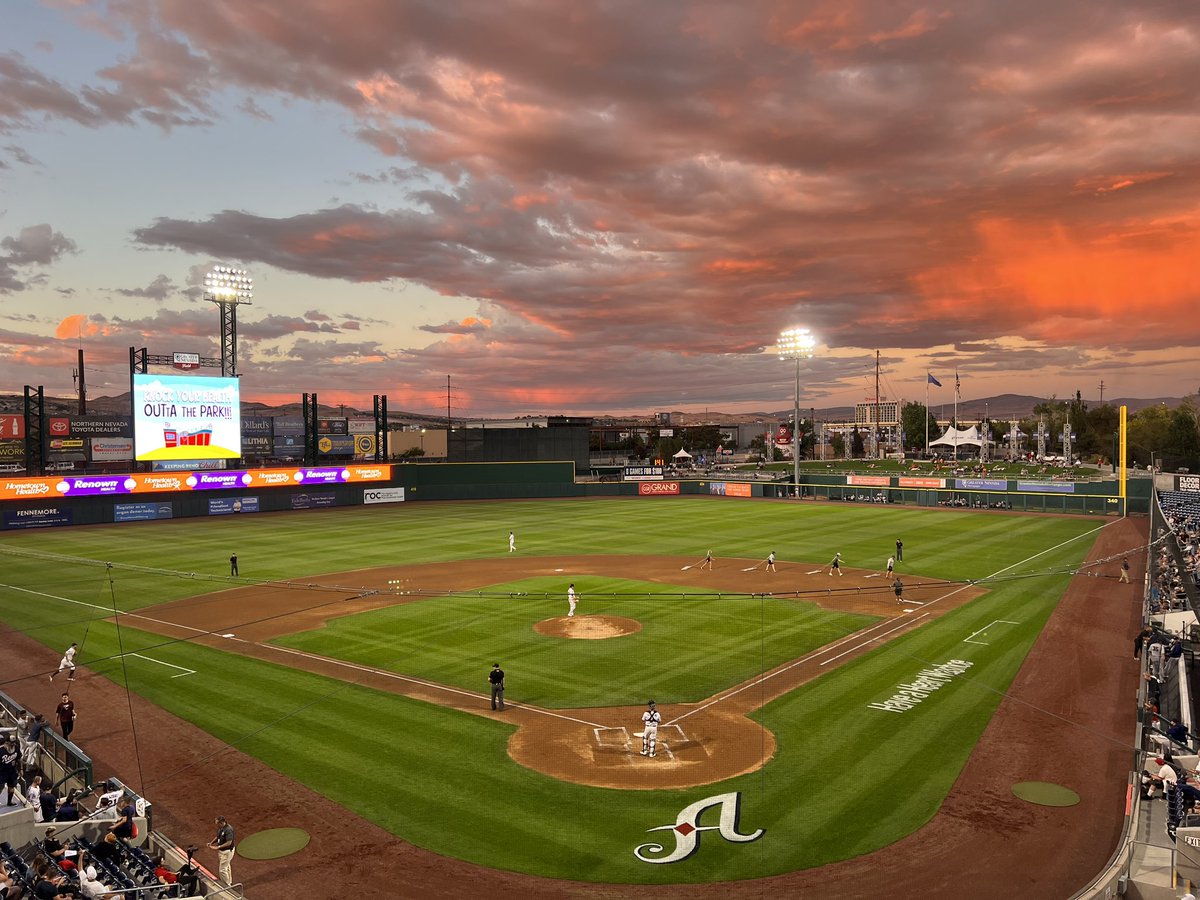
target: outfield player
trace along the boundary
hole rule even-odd
[[[700,567],[702,570],[707,568],[711,570],[713,567],[713,553],[712,549],[709,549],[703,562]]]
[[[642,715],[643,731],[643,748],[640,755],[652,757],[656,756],[657,731],[662,719],[661,715],[656,708],[655,701],[649,699],[647,709]]]
[[[830,570],[828,574],[831,575],[836,571],[840,578],[842,574],[840,567],[840,552],[837,552],[831,562]]]
[[[766,570],[772,573],[776,573],[775,562],[775,558],[776,556],[775,551],[771,551],[766,560]]]
[[[574,617],[578,598],[573,582],[568,589],[567,596],[569,607],[568,617]]]
[[[510,531],[508,537],[508,545],[510,553],[515,552],[515,536],[514,532]]]
[[[78,648],[76,643],[72,643],[69,648],[65,651],[60,663],[57,671],[49,676],[49,680],[53,682],[57,674],[61,674],[65,670],[69,670],[68,675],[68,681],[73,681],[75,676],[76,666],[74,662],[74,658]]]

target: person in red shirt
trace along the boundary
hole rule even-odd
[[[60,703],[56,709],[56,714],[63,737],[69,740],[77,718],[77,713],[75,706],[68,693],[63,692]]]

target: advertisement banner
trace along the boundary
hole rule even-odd
[[[965,479],[956,479],[955,486],[958,489],[992,491],[1007,491],[1008,487],[1008,483],[1006,479],[982,479],[969,478]]]
[[[259,512],[259,497],[254,497],[226,498],[216,498],[208,500],[208,515],[222,515]]]
[[[626,481],[661,481],[664,476],[664,466],[626,466],[623,469],[622,479]]]
[[[269,434],[263,435],[243,434],[241,440],[242,456],[271,456],[273,451],[273,437]]]
[[[326,493],[305,493],[291,495],[291,508],[295,510],[302,509],[334,507],[336,503],[336,495],[331,492]]]
[[[237,458],[241,456],[241,426],[239,383],[237,379],[193,376],[167,376],[135,374],[133,385],[134,435],[137,461],[160,460]]]
[[[726,484],[726,495],[736,497],[752,497],[752,484],[744,482],[731,482]]]
[[[331,434],[329,435],[321,435],[318,439],[317,447],[319,455],[344,456],[354,455],[356,437],[348,434]]]
[[[402,487],[398,488],[388,488],[364,490],[363,495],[363,500],[364,504],[370,504],[400,502],[405,501],[405,488]]]
[[[900,476],[898,479],[898,486],[905,487],[932,488],[940,488],[944,487],[945,480],[940,478]]]
[[[176,491],[192,491],[389,481],[391,477],[391,465],[351,465],[339,467],[270,469],[245,471],[202,471],[139,473],[108,475],[29,478],[15,477],[0,479],[0,500],[52,498],[105,495],[140,494]]]
[[[361,417],[348,419],[348,432],[351,434],[376,434],[376,425],[374,417]]]
[[[724,482],[709,482],[709,495],[726,496],[726,490],[727,484]]]
[[[680,495],[680,482],[664,482],[647,481],[638,483],[638,490],[639,496],[655,496],[676,495]]]
[[[157,472],[186,472],[204,470],[208,471],[225,469],[226,460],[158,460],[151,463],[151,470]]]
[[[320,435],[345,435],[349,434],[348,423],[348,419],[344,418],[319,418],[317,421],[317,433]]]
[[[0,461],[19,461],[24,459],[25,445],[23,440],[0,440]]]
[[[1051,492],[1054,493],[1075,493],[1075,484],[1072,482],[1050,482],[1046,483],[1038,482],[1027,482],[1017,481],[1017,491]]]
[[[119,461],[131,461],[133,457],[133,442],[131,438],[99,438],[95,437],[90,439],[90,449],[91,459],[96,462]]]
[[[12,510],[6,510],[3,515],[3,529],[9,529],[38,528],[68,525],[72,524],[72,511],[58,506],[44,506],[35,508]]]
[[[1200,492],[1200,476],[1194,475],[1180,475],[1176,477],[1176,483],[1175,490],[1187,492]]]
[[[376,434],[359,434],[352,435],[354,442],[354,450],[356,458],[363,459],[374,458],[376,447]]]
[[[0,439],[23,439],[25,435],[23,415],[4,414],[0,416]]]
[[[890,486],[890,476],[883,476],[848,475],[845,482],[849,485],[885,487]]]
[[[162,502],[145,502],[137,503],[114,504],[114,522],[137,521],[163,519],[172,519],[174,510],[173,504]]]
[[[273,432],[276,436],[287,435],[298,436],[303,437],[305,430],[303,418],[292,416],[281,416],[273,418]]]
[[[84,416],[82,417],[50,417],[47,421],[47,432],[51,439],[68,437],[73,438],[107,437],[131,439],[134,433],[131,419],[127,416],[106,417]]]

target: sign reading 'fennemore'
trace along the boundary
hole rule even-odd
[[[895,694],[886,700],[868,704],[868,708],[900,713],[911,709],[925,699],[933,692],[941,688],[951,681],[955,676],[960,675],[974,664],[969,661],[954,659],[921,671],[912,682],[899,685]]]

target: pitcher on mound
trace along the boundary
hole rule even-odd
[[[642,714],[643,730],[643,748],[641,752],[643,756],[656,757],[657,730],[662,718],[656,708],[655,701],[649,699],[646,711]]]

